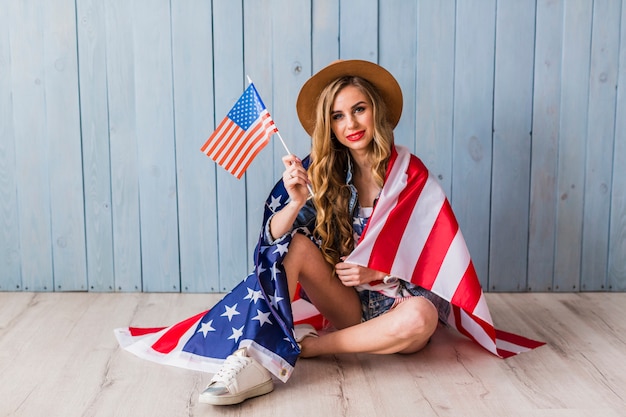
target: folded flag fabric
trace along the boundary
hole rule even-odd
[[[208,310],[168,327],[150,328],[129,327],[115,329],[115,334],[121,347],[141,358],[164,364],[213,373],[217,371],[226,357],[239,347],[247,347],[249,354],[262,364],[279,379],[286,382],[292,374],[299,352],[293,331],[294,318],[282,261],[286,255],[291,238],[289,233],[270,245],[264,241],[264,230],[270,216],[288,203],[288,195],[281,180],[272,190],[266,202],[259,241],[255,250],[253,271],[218,303]],[[295,323],[307,322],[319,327],[324,320],[316,309],[304,299],[294,300]],[[302,163],[308,167],[308,158]]]
[[[267,144],[272,134],[278,131],[271,117],[253,83],[250,83],[240,98],[201,148],[200,150],[233,175],[240,179],[252,161]]]
[[[448,324],[496,355],[505,358],[544,345],[539,342],[494,329],[489,310],[464,239],[449,202],[439,184],[417,157],[410,154],[406,148],[398,146],[392,156],[384,187],[378,202],[355,250],[347,257],[346,261],[378,270],[413,283],[433,292],[452,304]],[[374,283],[362,287],[375,291],[382,285]]]
[[[356,248],[346,261],[377,269],[417,284],[432,291],[450,302],[452,306],[448,323],[495,355],[504,358],[538,347],[544,343],[495,329],[481,288],[463,238],[448,202],[440,187],[419,159],[409,153],[407,149],[399,146],[392,153],[384,186],[377,204]],[[266,203],[260,239],[255,251],[254,268],[250,275],[209,310],[169,327],[148,329],[132,327],[116,329],[115,333],[121,346],[140,357],[156,362],[215,373],[228,354],[240,347],[247,346],[248,352],[278,378],[285,382],[292,374],[299,352],[294,336],[294,324],[309,323],[319,328],[324,325],[324,319],[314,306],[302,297],[290,303],[287,283],[282,262],[289,249],[291,233],[270,244],[264,240],[264,231],[269,217],[288,203],[288,195],[281,180],[271,192]],[[370,289],[377,290],[377,283],[371,283]]]

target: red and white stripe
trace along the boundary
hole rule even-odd
[[[269,113],[266,109],[261,112],[259,117],[247,130],[243,130],[227,116],[222,121],[217,128],[201,148],[200,150],[233,175],[239,179],[243,174],[256,156],[268,143],[271,135],[278,131]]]
[[[114,333],[121,347],[139,357],[157,363],[205,372],[214,373],[219,370],[223,360],[198,356],[192,353],[183,351],[184,346],[194,333],[199,323],[207,311],[204,311],[169,327],[147,328],[128,327],[114,329]]]
[[[494,330],[489,310],[464,239],[450,205],[440,186],[420,160],[403,147],[398,146],[391,159],[382,193],[358,245],[345,261],[388,273],[421,286],[450,301],[453,306],[449,324],[491,352],[502,357],[507,357],[543,344],[522,337]],[[370,285],[370,289],[378,290],[377,285]]]

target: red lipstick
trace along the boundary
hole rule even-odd
[[[353,142],[360,140],[364,135],[365,131],[363,130],[361,131],[360,131],[350,135],[347,135],[346,138],[348,141]]]

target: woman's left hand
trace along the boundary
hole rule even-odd
[[[335,271],[337,276],[345,286],[351,287],[368,283],[374,281],[383,279],[386,274],[382,272],[358,265],[344,262],[341,262],[335,265]]]

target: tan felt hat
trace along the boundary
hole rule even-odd
[[[297,99],[296,107],[299,119],[307,134],[312,135],[315,124],[315,114],[318,100],[321,93],[328,84],[337,79],[344,76],[358,76],[370,82],[379,92],[386,105],[388,114],[388,121],[394,129],[401,116],[403,104],[402,92],[398,83],[391,73],[382,67],[372,62],[361,60],[336,60],[312,76],[305,83],[301,89]]]

